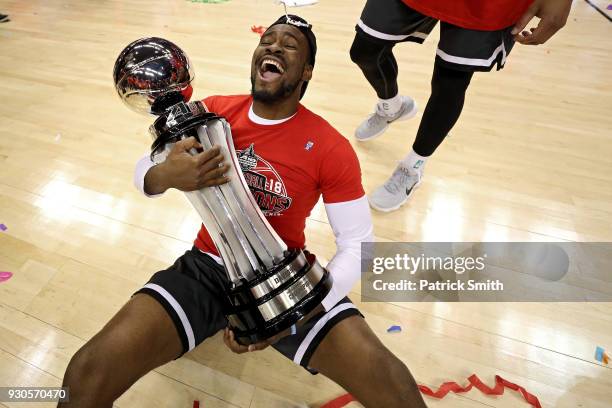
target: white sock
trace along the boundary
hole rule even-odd
[[[378,110],[383,113],[387,115],[393,115],[399,111],[402,105],[402,99],[399,93],[392,98],[388,99],[379,99],[378,106]]]
[[[422,173],[427,160],[429,157],[422,156],[411,150],[411,152],[402,159],[400,163],[406,168],[410,170],[415,172]]]

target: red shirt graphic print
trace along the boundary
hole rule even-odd
[[[287,190],[281,177],[268,162],[256,154],[254,147],[254,142],[247,149],[241,150],[237,150],[237,157],[244,177],[257,203],[265,216],[270,216],[279,215],[290,207],[292,199],[287,195]]]
[[[325,203],[335,203],[354,200],[363,197],[364,191],[361,182],[361,173],[357,157],[348,140],[341,135],[325,120],[300,104],[294,116],[279,124],[264,124],[253,121],[249,116],[253,98],[248,95],[212,96],[203,100],[208,110],[226,118],[231,127],[237,158],[248,186],[268,221],[289,248],[305,248],[304,232],[306,219],[321,196]],[[194,243],[200,250],[218,255],[218,251],[203,225]]]

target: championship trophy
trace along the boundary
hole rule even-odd
[[[116,90],[125,104],[138,113],[159,115],[149,130],[154,140],[151,155],[154,162],[162,163],[176,141],[193,136],[207,149],[217,145],[231,167],[227,175],[231,181],[222,185],[184,193],[199,214],[223,260],[227,276],[225,289],[227,301],[225,313],[238,342],[245,344],[255,343],[271,337],[290,327],[317,307],[332,288],[332,278],[328,271],[319,264],[314,256],[299,249],[289,250],[264,217],[249,189],[240,169],[233,143],[230,126],[223,117],[207,111],[202,102],[188,102],[192,92],[191,84],[194,74],[189,60],[183,51],[170,41],[155,37],[140,39],[128,45],[117,58],[113,73]],[[191,154],[198,154],[194,148]]]

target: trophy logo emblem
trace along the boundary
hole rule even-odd
[[[254,142],[249,147],[238,154],[238,159],[242,172],[247,172],[253,170],[257,165],[258,159],[254,151]]]

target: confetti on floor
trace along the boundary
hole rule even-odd
[[[607,10],[612,10],[612,4],[610,4],[607,6]]]
[[[388,334],[389,333],[398,333],[402,331],[401,326],[395,325],[392,326],[387,329]]]
[[[607,354],[603,348],[599,346],[596,347],[595,355],[595,359],[599,362],[607,365],[609,362],[610,357]]]
[[[194,400],[193,403],[193,408],[198,408],[200,407],[199,402],[199,400]]]
[[[61,137],[61,134],[59,133],[57,133],[54,139],[56,142],[60,141]]]
[[[10,279],[13,275],[11,272],[0,272],[0,283],[4,282]]]
[[[595,359],[600,362],[604,361],[603,360],[603,356],[604,350],[602,347],[597,346],[596,348],[595,355]]]
[[[4,224],[0,224],[0,231],[6,231],[8,229],[6,225]]]
[[[497,375],[495,377],[495,385],[493,388],[489,387],[481,381],[477,375],[473,374],[468,378],[469,384],[465,387],[460,385],[455,382],[445,382],[435,391],[428,387],[420,384],[418,387],[422,394],[438,399],[444,398],[449,392],[458,393],[464,393],[468,392],[474,387],[486,395],[495,396],[499,396],[503,395],[506,388],[520,393],[525,401],[534,408],[542,408],[541,404],[536,396],[530,393],[522,386],[512,383]],[[345,394],[321,406],[321,408],[343,408],[351,402],[356,400],[349,394]]]

